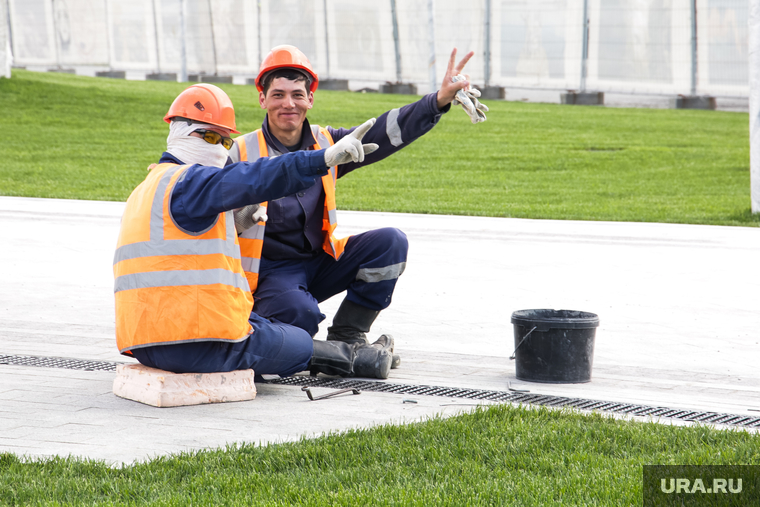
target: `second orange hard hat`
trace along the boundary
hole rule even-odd
[[[273,48],[267,55],[262,62],[260,69],[255,81],[255,85],[260,92],[263,91],[262,79],[268,72],[282,68],[293,68],[303,70],[311,76],[312,80],[310,90],[312,92],[316,91],[319,82],[317,73],[313,69],[306,55],[293,45],[281,45]]]

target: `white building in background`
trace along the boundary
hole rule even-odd
[[[0,0],[0,12],[9,16],[0,31],[7,27],[16,65],[35,70],[72,70],[85,75],[104,70],[124,71],[135,79],[150,73],[180,73],[183,43],[188,73],[231,76],[239,84],[255,76],[262,57],[276,44],[293,43],[305,52],[321,76],[349,80],[353,88],[398,81],[391,0]],[[692,76],[691,30],[692,2],[697,1],[697,95],[748,98],[748,1],[742,0],[588,0],[589,40],[587,88],[604,92],[672,95],[689,94]],[[490,86],[550,90],[579,89],[584,0],[470,0],[464,9],[461,0],[405,0],[396,2],[401,81],[415,84],[421,93],[428,92],[432,46],[438,73],[442,75],[451,47],[475,51],[477,56],[468,67],[475,84],[484,83],[484,54],[490,54]],[[182,41],[179,13],[184,2],[187,37]],[[490,11],[490,40],[486,41],[485,13]],[[428,21],[431,5],[435,4],[432,29]]]

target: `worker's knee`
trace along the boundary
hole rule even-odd
[[[387,247],[388,250],[392,252],[397,256],[402,256],[405,260],[408,250],[408,240],[406,234],[398,228],[384,228],[376,230],[379,236],[378,240]]]
[[[301,290],[289,290],[267,299],[255,300],[254,312],[263,317],[274,319],[282,323],[291,325],[304,330],[312,337],[318,332],[319,324],[325,319],[325,315],[321,313],[316,299],[308,292]]]

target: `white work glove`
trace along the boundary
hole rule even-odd
[[[253,204],[240,208],[233,211],[236,230],[239,235],[252,227],[259,222],[266,222],[268,218],[266,214],[267,208],[259,205],[260,204]]]
[[[377,150],[379,146],[373,143],[367,144],[362,144],[361,140],[367,132],[376,122],[376,118],[371,118],[332,146],[326,149],[325,154],[325,161],[327,166],[330,167],[343,164],[351,161],[356,162],[363,162],[365,155],[369,154]]]
[[[489,110],[488,107],[478,101],[478,99],[481,95],[479,90],[470,88],[466,90],[458,90],[452,103],[453,105],[460,104],[463,108],[470,118],[473,124],[486,121],[486,116],[484,113]],[[460,74],[453,77],[451,81],[465,81],[466,77],[464,75]]]

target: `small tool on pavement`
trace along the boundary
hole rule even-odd
[[[302,391],[305,391],[308,397],[312,401],[316,401],[333,397],[344,394],[352,393],[356,396],[362,393],[357,389],[344,389],[336,391],[319,396],[315,397],[312,393],[309,387],[302,387]]]
[[[511,382],[508,382],[508,390],[513,392],[526,393],[530,392],[530,390],[528,389],[522,389],[514,387],[511,386]]]

